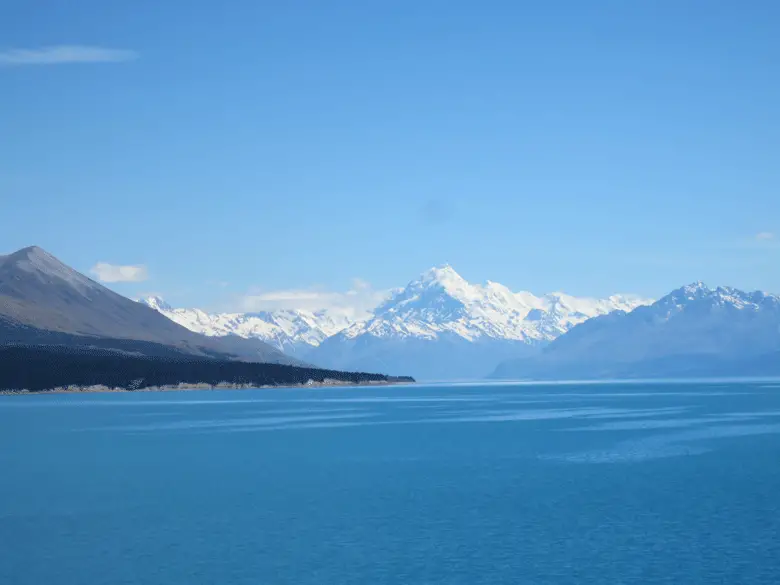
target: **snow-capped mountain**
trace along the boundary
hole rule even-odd
[[[307,311],[290,309],[253,313],[208,313],[199,309],[174,309],[157,296],[139,300],[187,329],[209,336],[237,335],[241,337],[259,339],[287,353],[323,367],[363,371],[400,372],[424,379],[476,378],[486,376],[503,360],[523,355],[546,344],[585,320],[617,310],[628,311],[651,301],[631,296],[615,295],[605,299],[580,298],[557,292],[538,297],[528,292],[513,292],[503,285],[493,282],[482,285],[470,284],[448,265],[428,270],[405,287],[393,290],[387,299],[374,309],[368,319],[353,321],[348,312],[336,310]]]
[[[494,376],[506,378],[533,377],[538,378],[569,377],[711,375],[758,375],[772,371],[780,372],[780,297],[762,292],[746,292],[728,287],[709,288],[699,281],[676,290],[651,305],[638,308],[631,312],[616,312],[584,322],[558,338],[536,356],[509,361],[500,365]]]
[[[448,264],[427,271],[377,308],[370,320],[354,324],[341,334],[347,340],[366,334],[377,337],[395,336],[435,339],[444,334],[451,333],[471,342],[486,338],[522,341],[528,343],[551,340],[575,325],[589,318],[616,310],[629,310],[652,301],[621,295],[615,295],[606,299],[579,298],[557,292],[538,297],[528,292],[514,293],[501,284],[489,281],[484,285],[469,284]]]
[[[173,308],[160,297],[150,296],[138,301],[156,310],[175,322],[193,331],[209,336],[220,336],[235,335],[245,338],[253,338],[261,340],[289,354],[301,357],[328,337],[334,335],[352,324],[350,317],[344,311],[332,310],[313,311],[299,310],[283,310],[249,313],[208,313],[199,309]]]
[[[629,311],[650,301],[630,296],[617,295],[604,299],[580,298],[554,292],[539,298],[528,292],[514,293],[504,286],[494,282],[478,285],[468,283],[449,265],[428,270],[375,309],[373,316],[368,320],[354,324],[326,340],[310,355],[310,359],[320,365],[365,371],[409,372],[418,379],[471,378],[487,375],[500,361],[526,353],[532,348],[543,346],[575,325],[595,316],[618,310]]]

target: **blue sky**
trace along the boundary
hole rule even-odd
[[[403,285],[429,266],[449,262],[469,281],[498,281],[515,290],[595,295],[626,291],[655,297],[693,280],[780,292],[780,83],[778,79],[780,2],[693,0],[559,2],[400,0],[394,2],[330,1],[254,2],[54,0],[43,3],[9,0],[0,9],[0,254],[36,243],[85,273],[101,261],[109,286],[128,296],[155,291],[179,306],[238,307],[246,295],[284,298],[285,291],[329,298],[348,290],[371,291]]]

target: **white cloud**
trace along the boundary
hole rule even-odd
[[[285,309],[299,309],[313,311],[326,309],[343,313],[357,319],[366,317],[368,313],[388,297],[389,291],[376,290],[366,281],[356,278],[349,290],[341,292],[323,290],[315,288],[268,291],[253,291],[238,298],[238,305],[237,310],[241,312],[250,312]]]
[[[0,66],[50,65],[59,64],[124,62],[136,59],[139,55],[133,51],[90,46],[68,45],[59,45],[30,49],[10,49],[0,52]]]
[[[147,280],[148,274],[146,266],[142,265],[114,265],[103,262],[98,262],[90,269],[90,273],[96,276],[99,281],[108,283],[119,282],[139,282]]]
[[[755,239],[759,241],[770,241],[775,239],[775,234],[771,232],[760,232],[755,235]]]

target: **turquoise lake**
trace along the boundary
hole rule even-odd
[[[0,583],[9,585],[232,584],[401,584],[758,584],[780,584],[780,383],[762,382],[632,383],[532,385],[431,385],[338,389],[209,391],[143,393],[0,396]]]

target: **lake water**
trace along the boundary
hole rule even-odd
[[[780,583],[780,383],[740,383],[428,386],[351,389],[267,390],[20,396],[0,396],[0,583],[10,585],[169,584],[400,584],[773,584]]]

